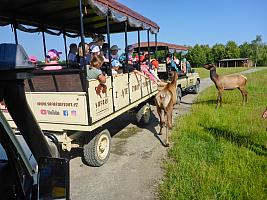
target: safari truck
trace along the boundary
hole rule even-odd
[[[83,65],[73,67],[67,63],[59,70],[43,70],[43,66],[49,66],[49,64],[36,65],[37,69],[33,70],[33,76],[28,78],[24,81],[27,101],[42,131],[56,141],[61,149],[65,151],[70,151],[74,148],[81,148],[83,152],[82,158],[85,163],[92,166],[102,166],[108,159],[110,154],[111,138],[109,131],[102,127],[116,117],[128,111],[135,111],[137,123],[149,123],[150,115],[150,107],[149,103],[150,99],[154,97],[158,90],[157,85],[149,80],[132,72],[111,76],[110,59],[106,69],[107,76],[105,85],[99,83],[96,79],[87,80],[87,66]],[[60,1],[33,2],[28,0],[22,1],[18,1],[11,3],[6,0],[1,0],[0,17],[0,25],[11,25],[14,29],[15,43],[19,44],[18,30],[30,33],[41,33],[44,49],[44,58],[46,54],[46,41],[45,34],[59,35],[63,35],[65,47],[65,52],[67,55],[67,37],[80,37],[84,49],[84,44],[85,38],[103,38],[103,34],[107,35],[108,50],[110,47],[110,39],[111,33],[117,33],[124,32],[125,38],[125,49],[127,49],[127,32],[136,30],[140,41],[140,31],[147,31],[149,37],[150,34],[157,34],[159,30],[159,26],[155,23],[125,6],[114,0]],[[6,102],[1,102],[1,108],[11,127],[16,130],[19,130],[6,107]],[[27,61],[28,57],[23,58]],[[82,60],[85,56],[83,53]],[[109,50],[107,54],[111,54]]]
[[[31,74],[34,67],[27,59],[27,56],[24,50],[20,45],[12,44],[0,44],[0,101],[4,100],[9,112],[17,126],[19,131],[15,134],[0,109],[0,192],[2,200],[17,199],[37,200],[38,199],[69,199],[69,160],[58,158],[53,152],[55,145],[47,136],[46,138],[37,123],[27,103],[24,90],[24,79],[31,77]]]
[[[169,76],[170,69],[167,67],[166,60],[166,55],[170,53],[172,53],[171,54],[180,52],[183,53],[187,51],[189,49],[185,46],[184,46],[173,44],[162,42],[157,42],[155,37],[155,42],[141,42],[139,46],[137,45],[139,44],[133,44],[135,47],[134,51],[137,55],[140,52],[145,52],[145,51],[149,52],[149,56],[150,55],[157,59],[159,63],[158,74],[159,78],[165,81],[168,81],[170,77]],[[181,100],[183,92],[184,93],[191,92],[196,94],[199,92],[200,82],[200,78],[198,73],[194,72],[194,69],[190,69],[185,75],[181,76],[178,77],[177,84],[177,103],[179,104]]]

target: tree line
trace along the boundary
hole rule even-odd
[[[238,46],[235,41],[228,41],[226,45],[220,44],[216,44],[211,47],[208,45],[201,45],[197,44],[193,47],[189,47],[188,53],[185,56],[190,63],[194,67],[199,67],[206,63],[213,63],[217,64],[218,60],[230,58],[250,58],[256,66],[267,66],[267,44],[263,43],[261,35],[257,35],[255,40],[252,40],[250,43],[246,42]],[[182,58],[181,54],[176,56]]]

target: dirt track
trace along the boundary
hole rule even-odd
[[[111,155],[107,163],[102,166],[97,168],[89,167],[83,164],[80,157],[78,157],[71,159],[71,199],[77,200],[78,199],[84,200],[88,199],[93,200],[108,200],[112,199],[117,200],[133,200],[154,199],[157,197],[156,192],[156,187],[163,174],[161,167],[162,159],[166,158],[167,149],[162,144],[165,134],[157,138],[156,134],[159,130],[157,116],[152,115],[151,123],[146,127],[142,129],[131,123],[135,121],[133,116],[124,114],[113,121],[107,126],[113,126],[110,130],[112,137]],[[183,96],[181,105],[175,107],[174,112],[174,118],[179,115],[182,115],[189,112],[192,104],[197,95],[190,94]],[[213,84],[208,77],[207,79],[201,80],[200,91],[201,91]],[[244,73],[248,73],[259,69],[250,69]]]

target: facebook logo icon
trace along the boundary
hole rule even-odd
[[[68,116],[68,110],[63,110],[63,114],[64,116]]]

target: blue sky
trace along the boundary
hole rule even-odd
[[[118,1],[155,22],[160,26],[160,31],[158,35],[158,41],[167,42],[184,45],[207,44],[211,46],[217,43],[227,44],[226,41],[233,40],[240,44],[247,42],[251,42],[258,35],[262,35],[263,42],[267,41],[267,0],[177,0],[118,0]],[[34,34],[24,33],[19,31],[19,43],[23,45],[29,55],[36,55],[41,61],[43,58],[43,51],[41,34]],[[47,49],[54,48],[64,52],[64,46],[63,37],[48,36],[46,33]],[[14,42],[14,38],[9,25],[8,27],[0,27],[0,43],[7,42]],[[124,49],[124,34],[113,34],[111,37],[111,44],[116,44]],[[128,33],[128,43],[137,43],[137,33]],[[141,32],[141,40],[146,42],[147,38],[146,32]],[[78,43],[79,39],[72,39],[68,38],[68,44],[74,42]],[[154,37],[151,34],[150,41],[154,41]],[[89,38],[87,42],[91,41]]]

